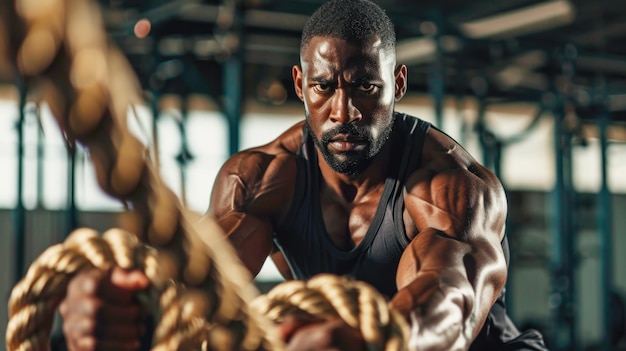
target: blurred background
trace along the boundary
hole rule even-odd
[[[532,327],[542,330],[552,350],[625,350],[626,316],[626,112],[626,0],[515,0],[433,1],[377,0],[396,24],[398,61],[409,66],[409,92],[395,109],[430,121],[453,137],[500,177],[507,191],[509,204],[508,233],[512,253],[506,301],[511,316],[521,329]],[[214,177],[225,159],[239,150],[266,143],[303,117],[303,108],[293,92],[291,66],[298,63],[300,31],[307,18],[323,0],[100,0],[108,34],[126,55],[143,87],[145,102],[129,112],[133,130],[147,145],[158,146],[160,174],[188,207],[201,213],[206,211]],[[81,148],[68,149],[47,107],[11,81],[0,81],[0,252],[0,285],[5,302],[12,287],[35,257],[50,245],[62,241],[73,228],[84,226],[107,230],[122,206],[99,190],[90,158]],[[255,281],[263,292],[282,280],[269,262]],[[0,304],[0,315],[7,316],[5,303]],[[6,318],[0,318],[0,330],[6,328]],[[4,348],[4,333],[0,334],[0,349]]]

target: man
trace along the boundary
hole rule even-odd
[[[502,186],[494,174],[479,164],[457,143],[447,135],[419,119],[394,111],[394,105],[407,91],[407,68],[395,62],[395,35],[393,25],[382,9],[367,0],[332,0],[320,7],[311,17],[303,30],[299,64],[292,69],[295,91],[304,104],[306,120],[289,129],[269,144],[240,152],[226,162],[217,177],[211,200],[211,213],[222,227],[248,269],[256,275],[269,255],[285,278],[305,279],[322,272],[348,275],[370,283],[390,299],[391,305],[403,313],[412,325],[410,349],[421,350],[533,350],[545,349],[540,336],[534,333],[520,335],[506,316],[501,298],[507,275],[507,250],[504,230],[507,204]],[[95,324],[94,314],[83,312],[77,307],[81,298],[101,298],[72,287],[62,310],[66,336],[74,349],[89,349],[95,345],[114,346],[104,336],[117,335],[117,348],[132,348],[136,329],[121,327],[121,315],[107,318],[120,322],[115,326]],[[360,336],[340,321],[308,324],[292,318],[281,327],[293,350],[324,349],[347,345],[363,345]],[[112,288],[131,290],[145,286],[145,278],[114,272]],[[103,277],[83,277],[77,278],[94,283]],[[90,328],[81,329],[78,322],[90,320]],[[134,314],[136,310],[124,309],[119,314]]]

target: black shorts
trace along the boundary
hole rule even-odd
[[[520,332],[508,316],[503,301],[499,298],[492,308],[483,327],[475,340],[470,347],[470,351],[547,351],[548,349],[545,344],[543,337],[537,330],[531,329]]]

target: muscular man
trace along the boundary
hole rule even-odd
[[[218,174],[211,199],[211,215],[216,218],[249,270],[256,275],[269,255],[285,278],[306,279],[323,272],[347,275],[370,283],[390,299],[392,306],[402,312],[411,324],[411,350],[541,350],[546,348],[537,333],[520,334],[506,316],[501,298],[507,275],[507,249],[504,231],[507,206],[503,188],[493,173],[479,164],[454,140],[428,123],[394,110],[394,105],[407,91],[407,67],[396,63],[394,27],[383,10],[367,0],[332,0],[321,6],[311,17],[303,30],[299,64],[292,69],[295,91],[304,104],[306,120],[289,129],[269,144],[240,152],[229,159]],[[345,345],[361,345],[358,333],[346,332],[350,327],[338,321],[308,325],[298,321],[290,321],[283,327],[293,349],[322,349]],[[97,325],[86,332],[72,325],[82,293],[70,288],[73,298],[64,304],[65,331],[71,345],[96,345]]]

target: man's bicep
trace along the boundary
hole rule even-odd
[[[418,236],[411,245],[417,245],[412,254],[422,267],[427,264],[433,268],[439,266],[457,267],[466,273],[469,281],[475,286],[483,284],[474,279],[482,279],[481,271],[500,272],[494,275],[499,276],[501,271],[506,269],[503,250],[500,244],[504,233],[506,214],[506,200],[503,189],[495,176],[488,170],[478,165],[470,165],[469,167],[448,172],[442,172],[430,178],[424,177],[421,184],[417,184],[407,198],[407,208],[411,217],[417,226]]]
[[[428,228],[436,229],[447,235],[464,241],[472,237],[489,237],[496,241],[501,240],[503,235],[507,209],[505,196],[501,185],[497,178],[488,170],[481,166],[472,164],[468,167],[432,174],[427,171],[414,174],[406,200],[407,211],[417,227],[419,231]]]
[[[210,198],[209,211],[218,218],[232,212],[243,212],[245,208],[247,194],[249,190],[246,185],[246,180],[242,177],[246,172],[243,157],[237,155],[230,159],[222,166],[217,175],[214,182]]]
[[[441,272],[448,276],[456,276],[460,278],[457,283],[467,283],[479,295],[486,291],[490,301],[494,293],[499,293],[506,275],[506,264],[500,242],[503,234],[506,214],[506,200],[502,189],[497,179],[486,169],[473,170],[471,166],[467,168],[437,173],[429,177],[427,173],[416,175],[414,185],[406,198],[406,207],[417,228],[417,235],[410,244],[401,260],[397,278],[399,287],[409,284],[416,276],[425,271]]]
[[[256,275],[272,250],[273,244],[272,240],[274,231],[286,214],[290,206],[295,186],[296,164],[293,155],[275,150],[270,146],[255,148],[240,152],[229,159],[220,170],[214,184],[209,211],[215,218],[237,250],[241,258],[252,273]]]
[[[250,209],[252,200],[255,196],[256,190],[255,184],[263,177],[259,167],[261,158],[256,153],[240,153],[227,161],[220,170],[216,178],[210,200],[209,213],[214,218],[236,250],[240,258],[254,276],[258,273],[271,250],[273,229],[270,217],[255,213]],[[255,175],[254,171],[260,172]]]

